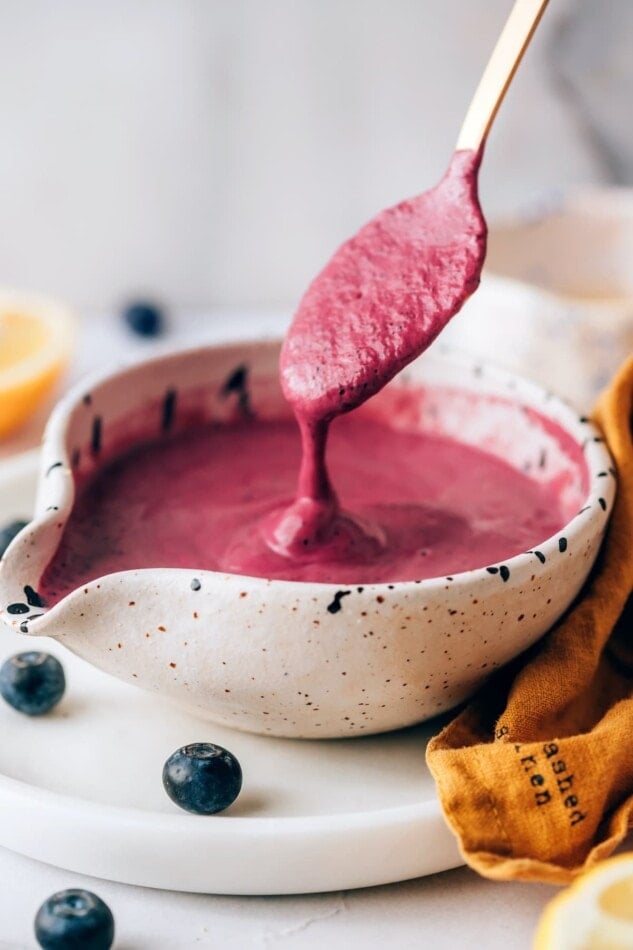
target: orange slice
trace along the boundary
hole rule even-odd
[[[73,336],[73,322],[68,312],[62,307],[43,298],[18,293],[0,292],[0,439],[20,426],[40,405],[68,363]]]
[[[633,946],[633,854],[627,854],[599,863],[595,868],[578,878],[571,887],[560,893],[548,904],[540,921],[535,937],[534,950],[631,950]]]

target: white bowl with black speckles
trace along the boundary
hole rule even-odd
[[[310,738],[352,736],[392,730],[434,717],[466,700],[492,672],[541,638],[577,595],[597,555],[615,496],[615,471],[598,431],[565,404],[532,383],[462,355],[446,354],[434,347],[360,410],[387,419],[398,388],[424,391],[417,410],[397,424],[448,435],[491,451],[540,481],[557,486],[569,522],[555,537],[536,539],[531,551],[465,573],[414,582],[351,586],[285,581],[182,569],[130,570],[95,579],[46,610],[37,593],[39,580],[55,552],[74,501],[74,473],[98,467],[114,455],[124,433],[127,443],[183,429],[194,421],[230,419],[247,397],[254,411],[264,418],[289,414],[277,381],[278,342],[205,347],[171,354],[95,378],[69,394],[54,411],[44,440],[36,514],[0,560],[0,615],[5,623],[29,636],[50,635],[95,666],[217,722],[263,734]]]

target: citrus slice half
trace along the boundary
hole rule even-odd
[[[578,878],[571,887],[563,891],[550,901],[541,918],[535,937],[534,950],[633,950],[633,854],[625,854],[599,863],[595,868]]]
[[[0,439],[16,429],[38,408],[68,363],[73,337],[73,320],[66,309],[44,298],[24,294],[0,291]]]

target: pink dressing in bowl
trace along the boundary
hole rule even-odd
[[[266,523],[291,497],[302,448],[293,419],[259,420],[253,418],[198,426],[163,440],[142,444],[107,463],[81,485],[59,548],[41,581],[39,590],[49,605],[101,575],[137,568],[180,567],[290,580],[361,584],[404,581],[452,574],[508,559],[560,530],[582,497],[575,489],[565,495],[570,476],[556,470],[544,480],[534,479],[495,455],[433,431],[415,431],[405,420],[421,405],[423,390],[386,391],[377,408],[404,423],[398,429],[367,412],[342,417],[332,426],[328,461],[349,523],[363,528],[364,543],[355,545],[353,531],[341,531],[339,520],[331,524],[331,533],[314,546],[305,545],[302,558],[291,559],[272,550],[264,538]],[[571,439],[561,430],[544,434],[564,455],[571,450]],[[473,411],[486,411],[485,402],[478,409],[476,397],[454,397],[467,399]],[[571,472],[581,460],[569,460]]]

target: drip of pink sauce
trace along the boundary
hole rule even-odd
[[[292,559],[269,548],[260,527],[291,500],[302,448],[293,419],[266,422],[255,419],[215,426],[209,425],[136,448],[100,470],[96,477],[80,487],[59,548],[38,587],[49,605],[104,574],[130,569],[167,567],[209,570],[292,580],[357,584],[411,580],[439,576],[502,561],[558,531],[565,522],[558,493],[489,454],[445,437],[400,431],[362,414],[352,414],[334,422],[328,449],[329,466],[345,509],[354,512],[354,524],[380,526],[366,530],[373,543],[337,546],[334,538],[325,555],[318,545],[307,556]],[[404,394],[399,408],[406,413]]]
[[[351,556],[358,550],[369,556],[385,543],[380,526],[364,523],[341,509],[326,467],[326,449],[329,425],[334,418],[357,407],[375,393],[427,347],[477,287],[485,255],[486,227],[477,197],[477,176],[482,151],[457,151],[441,183],[426,193],[381,212],[340,248],[305,293],[285,341],[280,360],[281,383],[300,427],[303,451],[296,498],[292,505],[269,518],[264,529],[268,543],[276,552],[292,559],[313,558],[317,547],[323,558]]]

